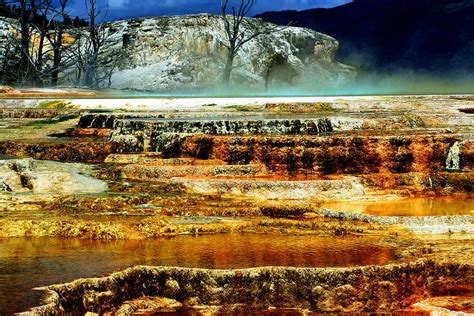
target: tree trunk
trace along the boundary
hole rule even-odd
[[[229,85],[230,81],[231,74],[233,69],[233,64],[235,56],[235,52],[231,49],[230,48],[228,55],[226,63],[223,74],[223,81],[225,85]]]
[[[23,77],[22,80],[26,80],[28,75],[30,63],[29,65],[30,41],[30,31],[29,27],[30,13],[28,12],[26,0],[22,0],[20,3],[20,20],[19,18],[20,24],[20,33],[21,39],[20,37],[21,59],[21,67],[20,71],[22,72],[21,76]]]
[[[36,64],[37,70],[36,69],[34,78],[32,78],[33,82],[36,87],[42,87],[43,85],[41,73],[42,72],[43,60],[43,52],[44,48],[45,36],[44,32],[46,32],[47,31],[43,30],[40,36],[40,40],[37,48],[37,60]]]
[[[51,82],[53,86],[57,86],[58,84],[58,79],[60,70],[60,66],[62,57],[61,55],[62,43],[63,32],[60,30],[57,35],[56,41],[53,54],[53,71],[51,75],[52,77]]]
[[[53,70],[51,76],[51,82],[52,86],[57,86],[58,84],[59,70],[60,60],[60,58],[61,60],[59,51],[55,49],[54,51],[53,62]]]

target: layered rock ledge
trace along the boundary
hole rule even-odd
[[[82,279],[67,284],[48,286],[46,305],[33,309],[32,313],[36,315],[47,313],[81,313],[92,312],[96,313],[117,312],[124,315],[131,314],[129,302],[138,299],[158,297],[170,299],[174,307],[170,312],[183,311],[197,305],[218,306],[228,311],[236,308],[242,310],[264,310],[271,307],[282,308],[296,308],[318,312],[395,312],[403,310],[427,297],[440,296],[456,289],[458,293],[468,290],[473,281],[474,273],[474,265],[454,262],[436,262],[429,260],[421,260],[414,263],[350,268],[258,268],[242,270],[212,270],[160,267],[148,267],[140,266],[115,273],[108,277],[93,279]],[[162,312],[169,305],[148,312]]]
[[[443,171],[446,167],[446,163],[450,149],[456,142],[463,142],[462,135],[436,133],[438,134],[410,135],[362,136],[354,135],[302,136],[284,135],[234,135],[230,136],[220,135],[213,135],[161,134],[147,138],[143,134],[141,139],[135,135],[124,135],[120,140],[114,136],[111,138],[120,143],[126,151],[141,151],[145,148],[153,148],[157,151],[161,151],[165,158],[191,157],[201,159],[217,159],[222,160],[229,164],[264,164],[270,172],[281,174],[317,174],[321,175],[338,174],[371,174],[385,172],[394,173]],[[462,147],[460,156],[459,167],[468,169],[472,168],[473,157],[474,153],[471,142],[466,142]]]
[[[173,179],[172,182],[177,184],[182,185],[193,192],[204,194],[224,194],[241,195],[255,198],[268,199],[297,199],[324,198],[341,199],[361,196],[365,194],[363,184],[356,178],[348,178],[344,179],[330,180],[319,179],[304,181],[281,181],[269,179],[254,179],[250,180],[246,179],[214,179],[210,178],[194,179]]]
[[[376,223],[386,225],[401,225],[416,233],[427,234],[460,233],[474,233],[474,215],[438,216],[376,216],[350,212],[330,210],[331,209],[320,209],[317,214],[330,218],[345,219]]]

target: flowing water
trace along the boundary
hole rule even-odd
[[[370,215],[387,216],[440,216],[463,215],[474,215],[474,198],[470,196],[461,198],[415,198],[379,201],[361,202],[357,201],[349,202],[332,202],[324,203],[321,207],[335,210],[361,213]]]
[[[32,288],[51,284],[69,282],[77,278],[102,276],[135,265],[154,265],[225,269],[230,268],[245,268],[263,266],[332,267],[372,265],[389,263],[395,259],[395,253],[393,248],[376,245],[377,240],[365,237],[346,237],[342,238],[330,237],[233,234],[226,235],[186,236],[169,239],[147,240],[102,241],[50,238],[34,238],[0,239],[0,316],[27,310],[32,307],[39,305],[42,291],[32,291]]]

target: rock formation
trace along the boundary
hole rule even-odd
[[[60,194],[101,193],[107,190],[107,185],[101,181],[85,175],[86,168],[77,165],[43,161],[36,161],[32,159],[16,159],[14,160],[6,160],[0,161],[0,192],[32,192],[37,193]]]
[[[112,88],[157,91],[179,91],[213,87],[219,84],[224,65],[227,51],[224,45],[226,36],[219,16],[203,14],[168,17],[161,17],[112,22],[109,26],[110,35],[108,47],[110,51],[119,50],[123,56],[120,61],[118,69],[112,74],[111,83]],[[291,27],[276,33],[261,36],[245,45],[239,52],[235,62],[236,67],[233,72],[232,81],[256,88],[265,88],[265,80],[269,67],[273,65],[269,80],[286,84],[300,84],[311,78],[311,82],[304,82],[310,87],[341,84],[352,78],[355,74],[352,68],[334,61],[334,57],[339,45],[335,38],[303,28]],[[257,19],[248,19],[246,25],[248,31],[262,29],[267,23]],[[288,73],[293,73],[292,78],[283,78],[277,73],[283,69]]]
[[[219,305],[227,307],[237,304],[250,309],[263,310],[273,307],[295,307],[320,312],[345,313],[360,313],[398,311],[409,306],[418,300],[436,293],[449,292],[449,288],[461,287],[461,280],[472,281],[473,265],[453,262],[419,261],[413,263],[375,267],[335,269],[267,268],[240,270],[211,270],[159,267],[136,267],[99,279],[83,279],[70,283],[47,287],[47,305],[32,310],[33,315],[47,314],[60,312],[73,313],[81,313],[92,312],[101,314],[112,311],[117,311],[118,307],[128,301],[146,296],[151,297],[163,297],[181,302],[188,307],[195,305]]]
[[[219,16],[206,14],[166,17],[144,18],[113,22],[106,24],[107,41],[101,55],[101,62],[108,65],[108,71],[113,69],[110,84],[111,88],[161,92],[188,91],[206,89],[214,89],[219,85],[226,58],[226,35]],[[290,27],[275,33],[262,35],[248,43],[239,51],[232,76],[232,83],[263,90],[267,84],[271,87],[301,85],[311,88],[317,88],[340,85],[352,79],[355,74],[354,68],[338,63],[333,58],[340,44],[334,38],[308,29]],[[12,63],[6,59],[8,38],[16,22],[10,19],[0,18],[0,67],[5,62]],[[62,84],[77,84],[75,64],[73,60],[64,70]],[[268,23],[258,19],[248,18],[244,26],[248,33],[268,27]],[[104,79],[103,86],[107,86],[109,81]]]
[[[28,291],[33,287],[99,274],[146,262],[193,267],[233,269],[229,270],[203,270],[163,267],[136,267],[106,278],[83,280],[48,287],[45,306],[31,310],[33,314],[97,314],[167,313],[241,312],[281,313],[278,308],[311,313],[415,312],[430,300],[451,302],[446,309],[474,313],[472,302],[472,274],[474,165],[473,116],[466,109],[474,108],[473,96],[451,96],[432,96],[305,98],[237,98],[230,103],[226,98],[199,99],[187,98],[136,100],[101,99],[73,100],[70,107],[58,102],[36,101],[39,108],[21,108],[16,100],[10,101],[0,115],[0,172],[0,222],[0,238],[12,246],[0,247],[0,261],[5,261],[18,282],[0,281],[0,303],[1,314],[25,311],[38,299]],[[100,252],[97,264],[82,260],[90,273],[77,268],[79,262],[65,252],[62,238],[110,240],[128,240],[120,246],[128,262],[88,241],[84,245]],[[11,243],[8,238],[28,238],[34,237],[59,237],[48,248],[55,260],[37,258],[45,248],[32,245],[23,239]],[[77,274],[68,276],[62,270],[56,282],[36,270],[37,265],[53,267],[58,263]],[[320,239],[323,251],[303,240],[296,248],[287,242],[296,236]],[[200,247],[172,245],[167,238],[177,236],[179,245],[187,239]],[[269,265],[296,266],[292,268],[263,268],[240,270],[234,268]],[[177,263],[162,260],[149,251],[151,247],[165,257],[172,256]],[[193,235],[225,234],[212,241]],[[258,236],[258,240],[239,239],[235,248],[230,240],[246,236]],[[320,268],[296,268],[320,266],[307,260],[330,260]],[[131,240],[156,238],[148,246]],[[340,248],[351,237],[356,243]],[[267,244],[280,250],[273,256]],[[105,187],[104,181],[109,186],[106,192],[94,194]],[[239,266],[245,252],[246,266]],[[310,254],[302,253],[302,248],[312,249]],[[196,259],[188,264],[180,258]],[[260,244],[257,250],[245,246]]]

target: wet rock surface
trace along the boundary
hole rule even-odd
[[[168,158],[191,157],[202,159],[219,159],[231,164],[239,164],[258,163],[266,165],[269,170],[276,173],[329,175],[334,174],[372,174],[384,172],[395,173],[442,171],[445,167],[447,156],[450,148],[462,136],[449,134],[435,134],[433,135],[372,136],[345,136],[331,135],[326,137],[286,136],[224,136],[186,135],[165,139],[166,145],[161,145],[163,155]],[[465,155],[460,158],[459,165],[470,169],[472,163],[472,149],[468,149]]]
[[[411,230],[418,233],[432,233],[436,234],[441,233],[451,233],[455,232],[466,233],[474,233],[474,215],[444,216],[420,216],[412,217],[390,216],[377,216],[354,213],[329,210],[330,209],[322,209],[318,211],[322,216],[334,218],[360,220],[360,221],[373,222],[381,224],[396,225],[401,225],[407,227]]]
[[[127,302],[142,296],[153,297],[167,297],[172,305],[179,309],[178,301],[190,307],[194,305],[214,305],[227,306],[235,304],[242,304],[248,308],[264,310],[270,307],[297,307],[318,312],[377,312],[398,311],[439,290],[441,284],[447,291],[462,280],[470,282],[474,274],[472,265],[443,262],[421,261],[416,263],[378,267],[334,269],[263,268],[229,271],[150,267],[136,267],[101,279],[79,280],[72,283],[49,287],[49,304],[35,310],[37,312],[75,312],[84,313],[88,311],[99,313],[116,310],[120,306],[126,307]]]
[[[176,120],[153,120],[149,121],[129,120],[119,120],[114,123],[114,128],[110,140],[120,143],[124,138],[126,142],[132,142],[137,144],[137,148],[127,148],[128,150],[143,151],[159,151],[161,146],[158,145],[163,134],[201,134],[224,135],[253,134],[275,134],[279,135],[284,134],[304,134],[315,135],[328,133],[333,131],[333,126],[330,120],[326,118],[309,120],[275,120],[267,119],[259,120],[245,119],[239,120],[182,121]]]

